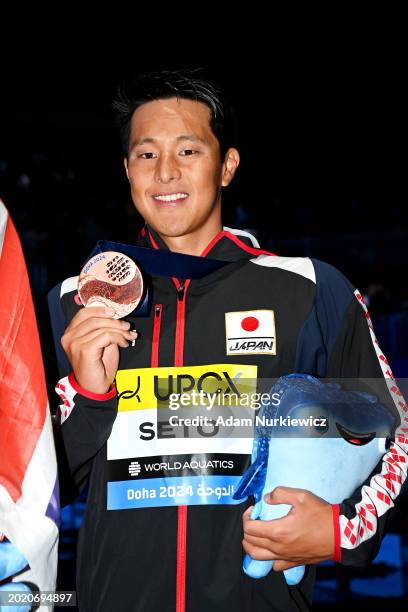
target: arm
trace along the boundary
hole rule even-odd
[[[93,458],[104,444],[108,438],[116,417],[117,403],[116,389],[113,385],[110,391],[104,394],[93,394],[82,388],[76,381],[75,377],[73,373],[61,379],[57,384],[55,390],[62,402],[59,408],[59,421],[57,425],[58,432],[57,434],[59,450],[60,468],[64,467],[73,478],[78,493],[85,485],[90,472]]]
[[[339,272],[330,266],[317,262],[317,313],[328,350],[327,366],[325,376],[329,378],[353,379],[350,383],[366,382],[368,386],[394,415],[396,424],[395,435],[388,450],[363,485],[357,488],[350,497],[333,508],[336,546],[335,559],[345,565],[364,566],[372,560],[378,552],[383,535],[388,526],[403,483],[406,479],[408,462],[407,405],[399,391],[389,365],[377,342],[371,320],[362,297]],[[336,303],[339,309],[336,313]]]
[[[394,505],[406,477],[408,460],[407,407],[396,385],[389,366],[376,341],[371,323],[361,297],[343,275],[330,265],[315,261],[315,303],[300,332],[293,371],[323,377],[340,379],[342,386],[358,390],[371,390],[395,417],[397,429],[390,448],[367,479],[348,499],[332,506],[306,490],[277,486],[265,499],[266,503],[291,505],[292,509],[285,517],[268,521],[251,520],[248,514],[244,515],[244,549],[255,560],[275,560],[273,570],[278,571],[305,564],[317,563],[326,559],[333,559],[346,565],[363,566],[377,555],[383,533],[389,523]]]
[[[59,471],[64,485],[62,495],[63,503],[70,503],[85,485],[91,469],[93,459],[108,438],[116,416],[117,406],[116,390],[113,384],[119,360],[119,346],[124,347],[128,346],[128,340],[135,338],[128,330],[130,324],[112,319],[112,313],[102,308],[80,308],[74,300],[75,290],[66,293],[62,290],[61,302],[65,320],[68,324],[61,339],[61,343],[72,367],[72,372],[67,376],[63,376],[55,387],[61,401],[58,412],[55,427],[55,435],[57,444]]]

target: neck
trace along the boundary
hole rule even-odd
[[[163,240],[171,252],[176,252],[181,253],[189,255],[201,256],[203,252],[212,239],[217,235],[218,231],[217,231],[207,240],[202,241],[198,241],[192,238],[188,237],[178,238],[162,236]]]
[[[189,234],[181,236],[176,236],[176,237],[159,234],[161,238],[169,249],[171,251],[190,255],[201,256],[208,245],[222,229],[222,223],[214,224],[214,227],[206,228],[206,231],[199,231]]]

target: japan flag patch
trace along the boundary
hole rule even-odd
[[[246,355],[259,354],[276,355],[276,340],[275,319],[273,310],[250,310],[252,311],[229,312],[225,314],[226,340],[226,355]]]

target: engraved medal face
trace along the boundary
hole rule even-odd
[[[112,308],[115,312],[113,318],[118,319],[131,313],[139,304],[142,298],[144,290],[143,277],[141,271],[135,262],[123,253],[112,251],[106,251],[97,254],[88,261],[81,271],[78,283],[78,294],[84,306],[100,306]]]

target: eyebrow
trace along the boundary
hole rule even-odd
[[[204,144],[207,144],[205,140],[193,134],[184,134],[179,136],[174,140],[179,141],[187,141],[185,140],[196,142],[200,142]],[[133,147],[144,144],[145,143],[155,143],[159,140],[151,137],[147,137],[142,139],[138,139],[133,143],[132,147]]]

